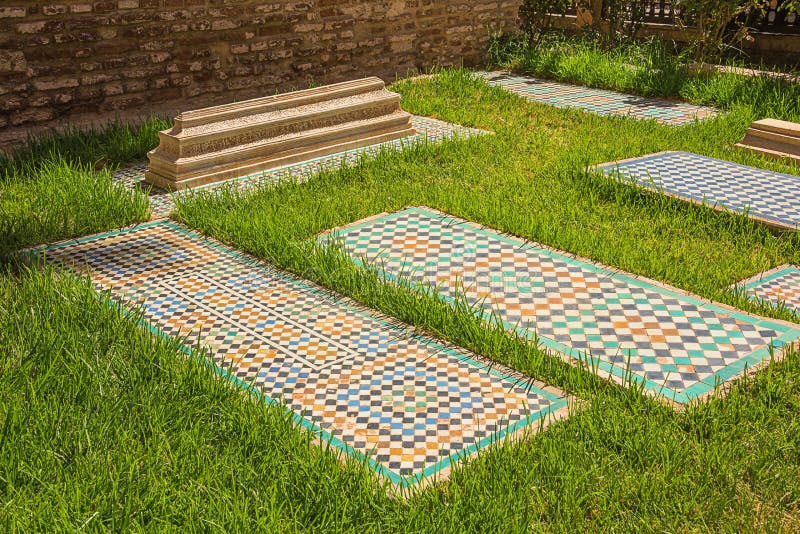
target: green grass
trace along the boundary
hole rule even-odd
[[[324,173],[303,184],[288,183],[246,194],[227,189],[217,196],[199,193],[179,203],[177,218],[198,229],[449,340],[574,393],[582,402],[582,411],[544,433],[483,453],[444,482],[406,500],[391,498],[367,469],[353,463],[342,466],[332,452],[311,445],[308,435],[293,428],[282,410],[251,401],[198,362],[176,355],[178,346],[146,335],[93,295],[87,284],[48,271],[7,273],[0,278],[0,511],[0,522],[10,530],[87,529],[175,530],[191,525],[208,530],[417,531],[791,531],[800,528],[800,356],[797,352],[752,379],[738,381],[728,396],[678,413],[632,390],[620,389],[559,362],[494,325],[481,323],[463,301],[454,310],[439,300],[385,282],[373,273],[358,270],[337,251],[313,246],[313,236],[321,230],[415,203],[428,206],[774,317],[796,320],[790,313],[754,305],[723,289],[733,282],[781,263],[800,260],[800,243],[793,233],[776,234],[739,217],[719,214],[582,171],[586,165],[663,150],[681,149],[796,174],[798,169],[730,149],[759,111],[749,103],[736,104],[728,116],[680,129],[535,105],[471,78],[461,71],[443,71],[430,80],[397,83],[406,110],[495,131],[494,135],[388,154],[350,169]]]
[[[800,261],[800,243],[795,233],[772,234],[768,229],[737,216],[723,215],[582,171],[588,165],[665,150],[685,150],[788,172],[798,172],[795,168],[732,149],[752,120],[753,110],[740,106],[727,116],[679,129],[648,122],[603,117],[530,104],[500,89],[488,87],[460,71],[446,71],[432,80],[395,85],[403,94],[403,106],[413,112],[490,130],[495,134],[439,146],[428,145],[396,154],[386,154],[353,168],[324,173],[303,184],[288,183],[252,194],[225,187],[220,194],[198,193],[179,201],[177,217],[193,226],[305,276],[316,277],[302,242],[323,230],[386,211],[394,211],[408,205],[422,204],[598,261],[673,284],[711,298],[757,310],[754,306],[722,289],[740,279],[781,263]]]
[[[406,500],[391,498],[368,469],[353,462],[342,465],[332,451],[319,447],[278,408],[247,400],[200,362],[180,356],[178,344],[152,337],[95,295],[88,283],[66,276],[28,270],[0,277],[0,332],[3,350],[0,449],[0,523],[9,531],[66,530],[219,530],[420,532],[424,531],[635,530],[793,530],[798,527],[800,422],[796,416],[800,397],[800,357],[796,354],[755,379],[738,383],[728,397],[679,414],[639,396],[599,387],[576,416],[532,438],[503,444],[453,472],[451,479]]]
[[[730,109],[745,105],[760,117],[769,117],[795,121],[800,119],[800,85],[762,75],[751,77],[728,73],[713,73],[693,74],[687,69],[692,57],[685,53],[676,53],[670,45],[655,39],[642,42],[628,42],[609,50],[594,40],[551,34],[538,46],[529,46],[519,37],[496,37],[492,43],[490,57],[493,66],[552,79],[637,94],[681,99],[695,103]],[[728,61],[732,66],[739,66],[735,61]]]
[[[31,168],[20,171],[11,178],[0,179],[0,260],[16,250],[29,245],[88,234],[107,229],[125,226],[131,223],[149,219],[149,205],[146,195],[140,191],[130,191],[112,179],[111,172],[107,169],[96,171],[84,164],[67,162],[57,157],[53,157],[37,164],[35,169]]]
[[[342,467],[336,455],[315,445],[309,434],[294,429],[284,411],[249,400],[199,361],[180,356],[178,343],[154,337],[96,296],[88,282],[46,271],[25,270],[15,276],[0,275],[0,346],[3,352],[0,379],[0,523],[6,531],[101,530],[176,530],[182,525],[204,530],[243,530],[245,526],[264,531],[291,531],[300,526],[330,526],[341,517],[354,524],[374,521],[372,503],[388,504],[374,479],[357,464]],[[353,494],[372,496],[344,513],[339,504]]]
[[[159,118],[153,118],[138,124],[123,122],[113,122],[103,126],[83,129],[71,127],[60,130],[53,130],[42,135],[30,137],[10,154],[0,154],[0,169],[5,170],[0,175],[25,174],[33,167],[50,160],[54,154],[68,163],[74,163],[96,167],[112,166],[142,159],[157,143],[157,132],[171,127],[171,121]]]
[[[156,132],[167,127],[167,123],[159,119],[153,119],[135,127],[128,124],[114,123],[100,129],[54,131],[41,137],[31,138],[11,154],[0,154],[0,263],[12,252],[26,246],[84,235],[149,219],[149,204],[145,191],[130,191],[112,180],[112,171],[122,164],[141,159],[157,144]]]

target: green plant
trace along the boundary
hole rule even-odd
[[[676,20],[679,26],[686,31],[690,39],[690,45],[694,53],[695,59],[702,61],[718,59],[723,51],[733,43],[751,39],[746,22],[753,14],[764,9],[764,4],[762,0],[677,0],[674,5],[679,15]]]
[[[0,263],[13,251],[30,245],[84,235],[145,220],[149,217],[149,201],[144,191],[129,188],[114,179],[108,169],[95,170],[91,164],[68,162],[58,152],[35,160],[27,160],[15,167],[13,173],[4,175],[0,172]]]
[[[607,44],[613,48],[621,39],[633,39],[643,25],[650,0],[602,0],[602,19],[595,24],[599,28]]]
[[[667,282],[747,310],[792,320],[788,312],[761,307],[722,288],[734,281],[779,263],[800,261],[797,234],[773,234],[745,219],[719,214],[581,170],[585,165],[663,150],[687,150],[793,173],[792,168],[732,149],[755,115],[770,106],[795,111],[800,102],[795,93],[772,91],[769,80],[719,76],[703,90],[734,106],[730,114],[682,129],[531,104],[464,71],[444,69],[431,79],[395,84],[408,111],[494,131],[494,135],[382,154],[355,167],[323,173],[302,184],[288,182],[249,193],[230,188],[215,196],[199,192],[180,203],[177,216],[190,225],[430,332],[569,391],[581,403],[574,416],[538,435],[502,445],[453,470],[450,480],[426,489],[408,501],[390,498],[369,470],[341,461],[280,412],[239,392],[194,359],[180,356],[178,344],[153,337],[96,296],[89,282],[47,270],[0,274],[0,523],[5,531],[218,531],[341,532],[798,531],[800,525],[800,356],[796,353],[752,378],[736,382],[728,396],[677,413],[639,394],[598,380],[475,318],[469,310],[452,310],[438,300],[386,283],[335,254],[308,246],[318,231],[412,204],[430,204],[462,217]],[[540,68],[563,68],[573,56],[581,61],[569,74],[608,83],[623,73],[622,62],[663,66],[674,58],[629,44],[612,50],[561,38],[535,51]],[[635,88],[650,82],[630,74],[620,81]]]
[[[568,9],[574,5],[574,0],[524,0],[519,11],[522,29],[528,37],[530,41],[534,46],[539,44],[546,33],[552,29],[555,17],[559,16],[563,17]]]

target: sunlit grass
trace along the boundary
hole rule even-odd
[[[569,366],[494,325],[481,322],[464,302],[452,307],[433,297],[385,282],[378,274],[357,269],[339,251],[314,246],[315,233],[382,212],[419,203],[755,311],[791,320],[791,314],[754,305],[723,289],[733,282],[781,263],[800,261],[800,244],[793,233],[775,234],[741,217],[718,214],[583,171],[587,165],[664,150],[685,150],[787,172],[798,169],[732,149],[756,113],[751,105],[735,105],[728,116],[681,128],[534,105],[459,71],[443,71],[431,80],[397,83],[406,110],[493,131],[491,135],[389,153],[351,168],[324,173],[303,184],[289,183],[244,194],[228,188],[214,195],[199,193],[179,202],[177,218],[207,233],[443,338],[572,392],[583,408],[570,419],[537,436],[494,449],[452,473],[450,480],[404,500],[391,498],[367,468],[341,464],[333,454],[318,447],[279,410],[250,400],[196,361],[181,356],[175,343],[154,339],[95,296],[88,284],[46,270],[2,274],[0,283],[0,522],[11,529],[210,530],[441,532],[484,531],[791,531],[800,528],[800,357],[796,352],[754,378],[738,382],[728,396],[679,413],[635,391],[619,388]]]
[[[149,202],[144,190],[129,191],[120,183],[112,180],[112,173],[119,165],[142,159],[157,143],[157,131],[167,127],[167,122],[161,119],[152,119],[135,126],[125,123],[113,123],[101,128],[54,131],[29,139],[10,154],[0,154],[0,263],[11,252],[25,246],[89,234],[146,220],[149,216]]]
[[[29,245],[84,235],[145,220],[149,217],[149,204],[145,192],[128,190],[120,183],[114,181],[108,169],[94,170],[90,165],[81,163],[69,163],[58,155],[53,155],[42,161],[26,163],[4,179],[0,174],[0,261],[14,251]]]
[[[369,470],[355,463],[341,464],[335,454],[316,445],[308,434],[294,427],[284,412],[238,392],[199,362],[183,356],[177,343],[155,338],[100,299],[87,282],[48,271],[0,275],[0,338],[3,354],[0,376],[0,521],[10,530],[150,530],[195,528],[198,524],[221,530],[403,531],[656,530],[792,530],[798,528],[800,420],[800,358],[796,353],[753,380],[739,382],[728,397],[679,413],[639,395],[608,386],[584,390],[582,411],[532,438],[502,444],[453,472],[449,481],[415,494],[408,501],[392,498]],[[484,332],[476,332],[490,354],[509,349],[523,355],[528,347]],[[427,303],[413,307],[441,315]]]
[[[676,53],[671,45],[656,39],[642,42],[629,42],[609,50],[593,40],[554,34],[537,47],[526,46],[524,41],[517,38],[496,38],[491,47],[493,66],[553,79],[648,96],[657,96],[687,100],[696,103],[730,109],[746,105],[757,118],[768,117],[796,121],[800,118],[800,85],[765,75],[753,76],[715,72],[696,74],[689,69],[691,55],[684,53]]]

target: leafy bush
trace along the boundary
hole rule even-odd
[[[595,23],[602,29],[602,33],[608,45],[613,46],[617,44],[621,38],[633,38],[642,27],[650,0],[603,0],[603,20]]]
[[[718,60],[724,51],[742,40],[753,40],[749,33],[748,22],[756,15],[764,15],[767,4],[763,0],[676,0],[674,6],[678,12],[677,22],[689,35],[691,47],[697,60]],[[782,9],[794,10],[800,3],[793,0],[782,7]]]
[[[574,0],[524,0],[520,8],[519,13],[523,30],[531,42],[538,44],[546,33],[552,29],[555,16],[563,16],[570,7],[574,4]]]

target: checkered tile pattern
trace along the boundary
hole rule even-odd
[[[450,467],[451,463],[512,432],[539,427],[533,422],[563,414],[567,403],[562,393],[497,366],[488,366],[473,355],[451,349],[392,324],[390,320],[235,253],[170,222],[163,221],[43,249],[46,260],[89,275],[99,291],[110,291],[112,298],[131,307],[142,308],[146,320],[164,335],[182,337],[186,347],[207,346],[216,364],[241,382],[264,392],[272,400],[285,402],[297,421],[355,457],[366,458],[377,471],[401,486],[408,486]]]
[[[525,76],[517,76],[501,72],[479,72],[475,73],[492,85],[500,86],[529,100],[562,108],[574,108],[601,115],[609,115],[626,116],[637,119],[652,119],[668,125],[682,125],[714,116],[719,112],[712,108],[655,98],[649,98],[599,89],[594,89]]]
[[[562,253],[488,230],[425,208],[411,208],[353,225],[321,237],[321,241],[339,241],[358,263],[377,266],[406,283],[428,285],[450,302],[461,294],[487,318],[493,313],[510,329],[532,338],[534,330],[543,344],[572,358],[596,363],[601,373],[620,381],[627,371],[650,392],[683,403],[712,391],[719,381],[724,381],[769,358],[770,346],[778,347],[800,337],[800,332],[786,323],[770,321],[724,309],[681,292],[570,257]]]
[[[233,182],[239,190],[245,190],[289,180],[296,181],[303,181],[320,172],[357,164],[364,157],[374,157],[384,150],[402,150],[407,147],[424,142],[435,143],[458,136],[462,138],[486,134],[484,131],[453,124],[427,117],[412,116],[412,123],[418,133],[413,136],[321,157],[316,159],[266,171],[229,181],[192,189],[214,189]],[[150,189],[149,197],[151,210],[156,217],[166,216],[175,209],[175,195],[186,194],[186,190],[172,194],[159,189],[152,189],[143,182],[144,174],[148,166],[148,162],[142,162],[114,173],[114,178],[132,189],[137,188]]]
[[[762,219],[773,225],[795,230],[800,224],[800,177],[774,172],[685,152],[665,152],[634,159],[598,165],[596,169],[610,175],[670,194],[678,197]]]
[[[785,265],[768,272],[759,274],[748,280],[741,282],[735,286],[744,289],[747,295],[755,300],[761,300],[769,302],[777,306],[786,306],[789,310],[800,313],[800,268],[792,265]]]

